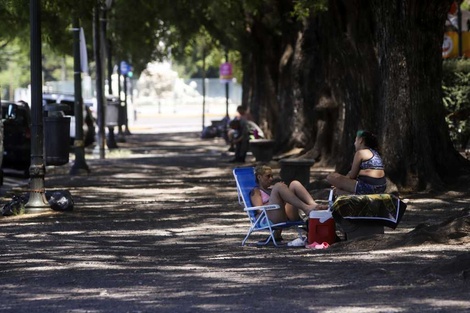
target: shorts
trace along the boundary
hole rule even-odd
[[[386,181],[385,177],[379,178],[375,178],[367,176],[358,176],[355,190],[355,194],[358,195],[373,194],[377,194],[384,193],[386,189]]]
[[[273,224],[271,220],[265,216],[266,217],[264,217],[259,221],[258,221],[257,225],[258,223],[258,228],[261,228],[268,227],[268,225],[272,225]]]

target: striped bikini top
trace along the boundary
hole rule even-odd
[[[370,159],[361,162],[360,167],[361,170],[368,169],[373,169],[382,170],[384,169],[384,165],[382,160],[378,152],[373,149],[369,149],[373,154],[373,155]]]

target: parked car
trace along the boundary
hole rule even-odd
[[[57,104],[61,104],[66,105],[66,109],[64,110],[64,114],[71,117],[70,126],[70,130],[71,144],[72,146],[74,141],[76,132],[75,125],[75,111],[74,107],[75,103],[75,97],[70,95],[56,94],[51,94],[43,93],[43,105]],[[90,145],[94,143],[96,134],[96,123],[89,105],[86,102],[83,106],[83,138],[85,147]]]
[[[3,142],[4,132],[3,123],[3,119],[0,119],[0,186],[4,185],[3,184],[3,171],[1,168],[3,160],[4,148]]]
[[[10,168],[24,171],[24,176],[29,176],[29,171],[31,156],[31,113],[29,105],[25,102],[17,102],[1,101],[2,111],[2,118],[4,130],[3,145],[4,146],[2,168]]]

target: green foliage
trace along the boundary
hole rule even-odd
[[[470,10],[470,5],[469,1],[463,1],[461,4],[461,10]]]
[[[466,60],[445,60],[443,63],[443,81],[442,85],[443,91],[443,101],[448,113],[446,117],[446,120],[449,126],[450,134],[453,141],[462,148],[466,147],[470,137],[470,123],[469,119],[470,115],[470,60]]]
[[[126,60],[134,66],[134,72],[138,74],[150,61],[170,58],[184,70],[179,73],[184,77],[201,77],[204,55],[206,71],[209,77],[217,76],[220,64],[225,61],[225,51],[229,52],[229,61],[233,64],[234,76],[238,81],[242,80],[241,55],[252,49],[252,43],[248,39],[255,26],[262,24],[267,36],[282,36],[284,23],[289,22],[292,16],[283,12],[294,11],[299,16],[326,9],[327,0],[303,0],[291,1],[253,0],[249,1],[229,0],[202,0],[198,1],[182,0],[114,0],[110,9],[106,10],[107,34],[112,44],[113,61],[117,63],[121,60]],[[64,56],[68,59],[72,55],[73,37],[70,29],[73,16],[78,16],[85,31],[90,60],[93,58],[93,37],[92,28],[93,14],[97,7],[104,10],[105,0],[60,0],[42,0],[41,17],[43,42],[48,48],[44,48],[45,60],[45,80],[61,78],[58,72]],[[0,30],[10,30],[0,32],[0,47],[14,38],[20,38],[17,44],[25,51],[29,51],[29,0],[0,0],[0,21]],[[10,61],[0,56],[0,64],[9,64]],[[22,79],[20,85],[25,83]]]
[[[114,0],[110,9],[106,10],[107,35],[112,44],[113,62],[117,63],[121,60],[126,60],[134,66],[134,72],[138,74],[150,61],[170,58],[186,68],[183,77],[202,76],[202,61],[205,54],[206,71],[211,76],[218,72],[218,68],[225,59],[225,51],[229,51],[229,60],[234,66],[234,76],[241,82],[242,76],[241,55],[253,48],[248,38],[255,25],[263,25],[263,30],[270,36],[283,36],[283,24],[289,21],[291,16],[282,12],[291,10],[292,1],[253,0],[249,1],[229,0],[202,0],[198,1],[182,0]],[[90,60],[93,58],[93,35],[92,30],[93,12],[98,7],[104,9],[105,0],[84,0],[80,1],[70,0],[42,0],[41,16],[43,43],[50,47],[51,51],[60,56],[72,55],[72,34],[70,30],[73,16],[78,16],[85,31]],[[25,43],[24,50],[29,51],[29,0],[0,0],[0,17],[0,30],[9,30],[0,32],[0,45],[16,38],[20,38],[19,43]],[[299,1],[299,8],[308,9],[321,7],[326,0]],[[56,70],[52,67],[45,78],[49,79],[58,75],[50,74]]]
[[[291,16],[288,12],[292,12],[292,1],[253,0],[249,1],[229,0],[213,0],[195,1],[188,3],[184,0],[173,0],[174,6],[178,7],[177,13],[185,15],[183,19],[171,12],[163,18],[165,23],[173,24],[173,35],[179,40],[173,41],[171,46],[172,56],[178,63],[198,65],[199,70],[202,62],[201,43],[197,38],[204,38],[206,50],[208,68],[217,69],[225,59],[225,51],[229,51],[229,61],[233,64],[234,76],[238,81],[242,81],[242,55],[250,55],[254,45],[259,45],[258,49],[263,46],[263,37],[255,44],[252,38],[263,35],[265,40],[271,42],[271,38],[281,38],[284,34],[285,29],[284,24],[293,22]],[[191,75],[196,75],[193,70]],[[179,43],[176,47],[174,43]]]
[[[223,46],[217,41],[212,38],[202,26],[200,30],[193,38],[189,40],[182,54],[178,55],[176,69],[180,77],[191,78],[203,78],[203,60],[205,57],[205,76],[208,78],[219,78],[219,67],[221,63],[225,62],[225,51]],[[232,50],[228,50],[228,58],[233,67],[233,76],[240,82],[242,77],[241,62],[241,58],[239,52]]]
[[[20,34],[24,35],[26,34],[25,30],[27,30],[29,26],[29,1],[23,0],[0,0],[0,38],[6,40],[11,40],[16,37]]]
[[[305,19],[309,17],[318,12],[326,11],[328,7],[328,3],[327,0],[295,0],[294,3],[294,10],[292,13],[293,16],[295,16],[299,19]]]
[[[27,87],[30,81],[29,51],[29,49],[23,49],[24,44],[22,44],[17,40],[11,40],[4,47],[0,48],[0,84],[2,91],[2,99],[12,100],[14,89],[21,87]]]
[[[241,80],[241,70],[239,53],[234,52],[245,46],[240,43],[245,33],[244,13],[247,7],[253,8],[256,4],[265,5],[270,2],[266,0],[249,1],[227,0],[203,0],[199,1],[179,0],[143,0],[130,2],[123,0],[117,0],[111,9],[110,25],[111,35],[118,58],[129,59],[139,73],[150,60],[162,60],[170,58],[175,63],[185,67],[184,73],[180,73],[182,77],[201,76],[203,55],[206,56],[206,70],[211,75],[218,70],[220,63],[224,61],[225,49],[229,50],[229,61],[234,63],[235,75]]]
[[[158,47],[161,35],[167,33],[169,29],[158,20],[158,13],[159,7],[153,1],[139,0],[130,1],[124,0],[115,0],[112,7],[107,16],[108,24],[108,38],[112,41],[113,53],[117,61],[125,60],[134,66],[134,72],[139,72],[143,70],[148,62],[159,57],[159,51]]]

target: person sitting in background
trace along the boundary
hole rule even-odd
[[[386,181],[383,162],[378,152],[378,142],[375,135],[368,131],[362,130],[357,132],[354,145],[356,150],[351,169],[345,176],[338,173],[332,173],[327,176],[327,181],[334,187],[336,195],[349,194],[375,194],[385,192],[386,186]]]
[[[246,121],[234,119],[229,124],[230,129],[234,130],[234,136],[231,140],[231,142],[235,147],[235,157],[228,162],[235,163],[244,163],[249,147],[249,142],[250,138],[249,129]]]
[[[249,135],[249,139],[259,139],[264,138],[264,134],[260,127],[252,120],[251,114],[247,112],[246,108],[242,106],[237,106],[237,116],[232,120],[239,120],[246,123],[248,127],[250,136]],[[237,136],[235,129],[229,128],[227,132],[227,136],[230,146],[228,151],[233,152],[235,151],[235,145],[232,140]]]
[[[247,122],[250,134],[250,140],[255,139],[263,139],[265,138],[264,133],[258,125],[252,121],[248,120],[247,121]]]

